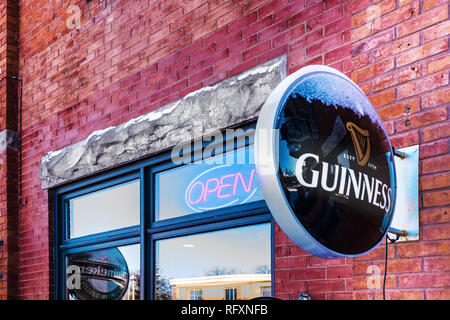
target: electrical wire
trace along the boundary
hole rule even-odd
[[[399,238],[399,236],[397,233],[395,239],[391,239],[388,234],[386,234],[385,243],[385,261],[384,270],[383,289],[383,300],[387,300],[385,298],[385,289],[387,274],[387,269],[388,251],[388,240],[392,243],[396,242]]]

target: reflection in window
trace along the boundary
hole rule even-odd
[[[190,293],[190,300],[202,300],[202,290],[191,290]]]
[[[250,299],[261,295],[263,287],[271,287],[271,248],[270,223],[248,226],[188,236],[160,240],[156,242],[156,257],[155,298],[163,300],[174,299],[180,299],[185,300],[194,298],[191,292],[201,290],[203,299]]]
[[[108,231],[140,224],[140,182],[138,180],[123,184],[69,200],[70,219],[69,223],[70,227],[70,238],[78,237]]]
[[[263,286],[265,287],[261,287],[261,296],[272,296],[271,289],[271,287],[269,286]]]
[[[237,288],[234,288],[230,289],[225,289],[225,300],[238,300],[237,292]]]
[[[91,251],[75,253],[67,256],[67,277],[66,281],[67,293],[68,298],[72,300],[136,300],[140,299],[141,278],[140,275],[140,244],[119,247],[115,247]]]

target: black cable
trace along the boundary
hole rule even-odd
[[[399,238],[400,236],[397,234],[395,234],[396,238],[395,239],[391,239],[388,234],[386,234],[385,243],[385,263],[384,270],[383,289],[383,300],[385,300],[385,286],[387,274],[387,268],[388,250],[388,240],[392,243],[396,242]]]
[[[387,272],[387,266],[388,248],[388,235],[386,235],[385,246],[385,262],[384,271],[383,288],[383,300],[385,300],[385,287]]]

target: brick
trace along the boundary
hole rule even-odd
[[[374,292],[372,291],[354,291],[353,294],[353,300],[374,300]]]
[[[348,0],[329,0],[325,2],[325,10],[328,10],[332,8],[340,5],[346,2]]]
[[[388,89],[388,90],[369,96],[369,99],[375,108],[377,108],[391,103],[395,101],[396,96],[395,89]]]
[[[441,37],[448,36],[450,27],[450,20],[446,20],[436,25],[423,30],[423,38],[424,42],[428,42],[437,39]]]
[[[394,119],[404,116],[416,113],[420,110],[420,98],[416,97],[408,100],[385,107],[377,109],[377,112],[383,122]]]
[[[366,66],[370,64],[371,62],[371,57],[370,53],[364,53],[366,54],[362,54],[356,57],[352,57],[351,62],[350,71],[355,72],[356,70]],[[394,60],[392,59],[391,59],[392,63],[392,69],[393,67]],[[366,79],[368,79],[368,77],[363,77]],[[389,59],[385,60],[388,61]],[[351,75],[352,77],[354,76],[352,75]]]
[[[292,40],[300,38],[305,32],[305,26],[303,25],[299,25],[277,36],[272,39],[272,46],[275,47],[285,44],[291,41]]]
[[[428,289],[424,292],[426,292],[427,299],[432,300],[450,300],[450,289],[447,289],[443,288],[441,289]]]
[[[317,30],[311,32],[296,40],[289,45],[289,50],[292,51],[296,51],[296,50],[305,48],[305,47],[310,45],[323,39],[323,30]]]
[[[433,256],[448,255],[450,248],[450,241],[446,240],[445,241],[425,242],[406,243],[397,245],[397,253],[399,257],[418,257]]]
[[[375,5],[370,6],[366,9],[352,16],[352,27],[356,27],[360,25],[364,24],[381,16],[395,9],[396,7],[396,0],[385,0],[380,3]]]
[[[399,132],[407,130],[415,129],[416,128],[421,127],[442,121],[447,120],[447,108],[440,108],[434,109],[429,111],[421,112],[414,115],[408,116],[403,119],[395,121],[396,130]]]
[[[313,17],[319,14],[323,11],[323,5],[322,3],[318,3],[301,11],[295,14],[289,18],[289,24],[290,26],[294,26],[304,22]]]
[[[357,29],[352,29],[351,36],[351,40],[352,42],[356,42],[369,36],[372,34],[372,24],[370,23],[366,23],[368,24],[365,24],[356,28]]]
[[[342,43],[342,36],[339,34],[328,37],[321,41],[306,48],[306,56],[308,57],[312,57],[314,56],[330,50],[332,48],[336,48],[336,47],[341,45]]]
[[[450,273],[445,273],[436,272],[434,273],[415,274],[401,275],[399,277],[399,286],[402,288],[421,288],[428,287],[426,288],[433,287],[445,287],[450,285]]]
[[[371,1],[369,0],[354,0],[351,2],[352,12],[353,13],[359,12],[369,7],[371,3]]]
[[[209,67],[189,77],[189,82],[191,85],[203,80],[213,75],[213,68],[211,67]]]
[[[353,47],[352,52],[353,56],[357,56],[360,54],[382,46],[386,44],[392,45],[392,42],[395,38],[395,33],[393,28],[380,32],[380,33],[356,43],[353,43]],[[383,59],[388,55],[384,54]],[[389,55],[392,54],[390,51]]]
[[[399,0],[399,5],[400,7],[410,3],[415,0]]]
[[[268,0],[249,0],[246,5],[246,9],[247,11],[251,11],[257,8],[262,6],[264,4],[270,1]]]
[[[280,293],[298,292],[302,292],[306,290],[306,282],[304,281],[289,281],[287,282],[275,282],[275,292]]]
[[[362,276],[354,277],[353,285],[353,289],[356,290],[378,289],[382,289],[383,281],[383,274],[379,273],[381,274],[375,274],[368,276],[360,277]],[[386,283],[385,287],[388,288],[396,288],[396,276],[388,274],[386,278]]]
[[[443,138],[449,137],[450,135],[450,122],[446,122],[446,123],[439,124],[429,127],[423,129],[423,136],[424,142],[427,142]]]
[[[442,208],[432,208],[422,209],[420,213],[420,224],[430,224],[445,223],[450,222],[450,212],[449,207],[446,207]]]
[[[423,194],[423,206],[426,207],[444,206],[450,204],[450,191],[439,191],[435,192],[428,192]],[[450,170],[450,165],[445,165],[447,166],[443,168],[449,170]],[[440,239],[440,235],[436,234],[434,237]],[[434,236],[429,236],[425,238],[429,238],[433,239],[433,237]],[[445,227],[446,230],[450,230],[446,225]],[[447,231],[447,236],[449,235]]]
[[[292,1],[290,4],[280,9],[273,13],[273,18],[275,23],[276,22],[284,20],[297,13],[302,11],[303,10],[305,6],[305,2],[303,1]]]
[[[397,54],[418,46],[420,43],[420,36],[419,32],[414,34],[395,41],[391,41],[387,44],[381,47],[374,50],[373,55],[374,62],[384,59],[388,56],[393,56]]]
[[[350,28],[351,21],[349,17],[348,16],[344,16],[343,18],[329,24],[325,26],[325,37],[327,37],[331,35],[336,33],[341,32]]]
[[[445,140],[441,140],[437,141],[423,144],[420,145],[419,155],[420,159],[423,159],[443,154],[447,154],[449,150],[448,146],[448,142]]]
[[[413,130],[415,131],[409,131],[404,133],[396,134],[390,137],[391,145],[397,148],[401,148],[419,144],[419,134],[417,130]]]
[[[435,157],[428,159],[424,159],[422,162],[422,174],[426,174],[440,172],[446,171],[450,170],[450,155]]]
[[[272,0],[258,9],[257,14],[259,19],[263,18],[266,16],[271,14],[279,9],[284,7],[288,4],[288,0]]]
[[[331,279],[352,278],[353,274],[353,266],[350,265],[348,266],[328,267],[326,270],[326,279]]]
[[[308,281],[307,286],[308,288],[308,292],[328,292],[345,291],[345,282],[342,280],[314,280],[312,281]]]
[[[338,19],[342,17],[343,15],[343,8],[340,6],[324,12],[312,18],[306,22],[306,28],[308,32],[313,30],[317,28],[318,27],[322,28],[329,23]]]
[[[271,44],[270,40],[263,43],[258,44],[255,46],[247,50],[242,53],[242,61],[246,61],[257,56],[262,54],[266,52],[271,49]]]
[[[429,108],[438,106],[449,102],[450,100],[450,88],[445,88],[445,89],[434,91],[428,94],[422,96],[422,107],[425,108]]]
[[[257,21],[257,14],[255,11],[244,16],[233,22],[228,26],[228,30],[230,34],[232,34],[236,32],[241,32],[243,28]]]
[[[448,50],[448,39],[439,39],[432,42],[430,42],[422,46],[415,48],[404,53],[397,57],[396,61],[398,67],[418,61],[439,53]]]
[[[222,27],[210,35],[204,37],[201,41],[202,45],[202,47],[209,47],[211,44],[222,41],[223,39],[224,38],[228,36],[228,28],[226,27]]]
[[[402,85],[398,89],[398,98],[401,99],[409,97],[418,94],[442,87],[448,85],[449,79],[448,73],[444,72],[446,73],[441,73],[422,78]]]
[[[415,18],[411,20],[405,22],[399,26],[398,25],[397,31],[398,37],[404,37],[404,36],[425,28],[448,18],[448,6],[442,6],[444,7],[439,7],[426,12]]]
[[[221,72],[225,70],[229,70],[237,66],[240,62],[240,55],[235,55],[231,57],[230,57],[219,62],[214,65],[214,70],[217,74],[217,72]]]
[[[423,227],[423,240],[435,240],[450,239],[450,228],[448,224],[439,224],[437,225],[429,225]],[[444,257],[440,257],[439,264],[436,263],[434,266],[435,268],[429,271],[448,270],[450,267],[450,265],[443,266],[444,262],[447,261]],[[448,203],[449,192],[446,193],[447,199],[440,199]]]
[[[342,60],[346,58],[351,56],[351,44],[344,46],[327,53],[324,56],[324,62],[327,66],[337,61]]]
[[[256,44],[257,42],[257,35],[253,35],[248,38],[244,39],[243,40],[236,43],[235,43],[228,48],[228,55],[231,56],[238,54],[252,46]]]
[[[310,280],[321,279],[325,279],[325,268],[303,268],[301,269],[291,269],[291,280]]]
[[[423,64],[423,71],[425,75],[430,74],[441,71],[450,67],[450,55],[446,54],[446,55],[437,58],[427,62]]]
[[[288,281],[290,278],[290,271],[288,270],[275,270],[275,276],[274,278],[275,282],[286,281]]]
[[[388,14],[378,18],[373,21],[372,26],[372,30],[373,34],[380,32],[380,31],[402,23],[403,21],[411,19],[419,15],[420,11],[419,5],[419,1],[415,1],[408,6],[404,6]]]
[[[278,269],[285,269],[302,268],[306,267],[306,258],[305,256],[301,257],[295,256],[297,257],[287,257],[289,256],[280,257],[276,256],[275,259],[275,268]]]
[[[243,29],[243,38],[246,38],[250,36],[255,34],[263,29],[268,26],[272,24],[273,20],[272,21],[272,16],[267,16],[267,17],[262,19],[262,20],[257,21],[254,23]]]
[[[275,58],[285,54],[287,53],[288,49],[287,45],[284,45],[266,52],[267,53],[261,54],[263,55],[258,56],[257,60],[259,64],[261,64]]]
[[[385,295],[386,300],[423,300],[424,298],[424,290],[420,289],[421,290],[386,290]],[[382,298],[382,293],[375,293],[375,300],[381,300]]]
[[[425,11],[433,8],[439,5],[444,4],[449,2],[446,0],[424,0],[423,3],[423,8]]]
[[[242,6],[241,6],[237,8],[236,7],[229,11],[225,14],[220,17],[217,21],[217,27],[220,28],[238,19],[243,16],[244,11],[244,7]]]
[[[352,300],[353,296],[353,293],[351,292],[347,292],[349,293],[327,293],[327,300]]]
[[[345,258],[334,259],[328,260],[330,259],[324,259],[319,257],[313,256],[308,256],[307,260],[309,268],[310,267],[315,267],[332,266],[345,265]]]
[[[282,21],[263,30],[258,33],[258,41],[261,42],[265,41],[272,38],[278,34],[283,32],[288,29],[289,25],[288,26],[288,21],[287,19],[283,21]]]
[[[380,77],[374,80],[372,86],[373,91],[375,92],[407,82],[416,79],[421,75],[420,69],[420,65],[414,65],[407,68],[400,70],[397,69],[393,72],[389,74]]]
[[[387,273],[391,274],[412,273],[422,272],[422,258],[400,259],[395,258],[388,261]],[[380,261],[375,264],[380,268],[380,272],[384,274],[384,261]]]
[[[208,45],[207,47],[203,47],[203,48],[191,54],[189,60],[191,65],[206,58],[207,57],[209,57],[215,51],[214,46],[215,45]]]
[[[311,255],[300,247],[294,244],[292,244],[290,248],[290,255],[293,256],[300,256],[302,257],[309,256]]]

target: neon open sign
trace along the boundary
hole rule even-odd
[[[253,165],[220,165],[204,171],[194,178],[189,184],[186,189],[185,196],[185,200],[188,207],[197,212],[217,209],[233,205],[246,203],[254,198],[258,190],[256,173]]]

